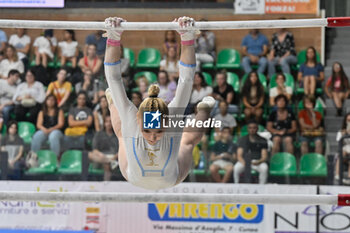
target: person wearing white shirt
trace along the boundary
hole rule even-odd
[[[26,59],[27,57],[28,52],[29,54],[30,48],[31,39],[28,35],[24,34],[26,33],[26,30],[22,28],[17,28],[16,30],[16,34],[11,35],[8,42],[9,44],[14,46],[16,49],[18,54],[18,58],[21,60]]]
[[[22,74],[24,71],[24,65],[22,61],[18,59],[17,53],[15,48],[11,45],[9,45],[5,50],[5,54],[4,58],[0,63],[0,78],[5,79],[7,79],[10,70],[17,70]]]
[[[69,61],[72,63],[72,68],[76,68],[77,64],[78,48],[78,43],[75,38],[75,34],[73,30],[65,30],[64,33],[64,41],[62,41],[58,43],[61,66],[65,66],[66,62]]]
[[[167,72],[169,76],[170,81],[173,81],[179,77],[179,60],[177,59],[177,55],[176,50],[174,47],[170,47],[166,55],[166,58],[160,62],[160,70],[163,70]]]
[[[20,79],[20,73],[16,70],[10,70],[9,74],[7,79],[0,79],[0,112],[2,113],[3,121],[3,122],[6,126],[8,122],[9,121],[11,112],[13,112],[14,106],[13,97],[16,92],[17,84],[17,83]]]
[[[36,38],[34,42],[33,46],[35,49],[35,61],[36,65],[40,65],[41,64],[46,68],[48,64],[48,59],[53,60],[54,58],[54,53],[57,46],[57,40],[53,35],[53,29],[49,29],[44,31],[44,35]]]
[[[213,91],[212,87],[207,84],[204,77],[202,73],[198,72],[196,72],[194,78],[194,80],[192,92],[190,100],[190,104],[192,104],[194,105],[199,102],[206,96],[210,95]]]
[[[275,101],[274,101],[277,96],[282,94],[286,96],[289,102],[291,100],[293,92],[292,88],[290,86],[286,86],[285,84],[286,78],[284,74],[283,73],[279,73],[276,77],[276,87],[270,88],[269,94],[270,100],[269,99],[270,105],[270,106],[274,106],[275,105]]]
[[[41,108],[41,104],[45,101],[45,92],[43,84],[35,80],[35,75],[32,70],[27,70],[25,77],[25,82],[22,83],[17,87],[15,95],[13,97],[13,101],[16,103],[14,111],[17,121],[27,121],[31,122],[35,124],[36,122],[37,116]],[[29,114],[27,117],[27,112]]]

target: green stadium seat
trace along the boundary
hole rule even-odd
[[[298,54],[297,56],[298,64],[300,65],[305,63],[306,61],[306,48],[305,50],[301,50]],[[320,55],[316,50],[316,58],[317,62],[320,62]]]
[[[48,68],[56,68],[57,64],[57,60],[58,60],[57,56],[55,55],[53,60],[51,62],[51,59],[48,63]],[[36,66],[36,62],[35,61],[36,57],[34,54],[32,61],[30,63],[30,67],[32,67]]]
[[[238,75],[232,72],[227,72],[227,83],[231,85],[232,85],[233,88],[236,93],[239,93],[240,84]]]
[[[208,73],[206,72],[202,72],[203,75],[206,82],[209,86],[212,86],[213,82],[212,76]]]
[[[248,135],[248,125],[244,125],[241,129],[240,132],[240,136],[242,137]],[[265,131],[265,127],[261,125],[258,125],[258,132],[263,132]]]
[[[157,76],[154,72],[146,71],[142,71],[144,72],[139,72],[134,75],[134,79],[135,81],[140,77],[142,76],[146,77],[147,81],[148,79],[149,84],[157,82]]]
[[[280,152],[282,153],[277,153],[272,156],[270,160],[269,172],[271,176],[296,176],[297,174],[297,165],[295,157],[291,154],[286,152]]]
[[[294,91],[295,85],[294,79],[292,75],[287,73],[284,73],[286,79],[285,84],[286,86],[291,87]],[[274,74],[270,79],[270,88],[273,88],[277,86],[276,80],[277,74]]]
[[[219,52],[217,57],[216,68],[219,69],[239,69],[240,67],[240,55],[238,51],[234,49],[224,49]]]
[[[18,122],[18,135],[23,139],[24,143],[29,144],[31,143],[32,139],[32,137],[36,131],[36,129],[35,125],[30,122],[26,122],[22,121],[23,122]]]
[[[95,168],[94,169],[94,165],[90,163],[88,172],[90,173],[88,174],[97,175],[102,175],[104,174],[104,170],[103,169]]]
[[[159,50],[154,48],[148,48],[141,50],[138,55],[138,61],[136,65],[137,68],[159,68],[160,63],[161,59],[161,54]]]
[[[202,65],[201,63],[201,68],[207,70],[214,70],[215,68],[215,67],[214,63],[203,63]]]
[[[6,125],[3,125],[1,134],[4,136],[5,134],[6,136],[7,126]]]
[[[80,174],[82,171],[82,152],[78,150],[68,150],[64,152],[61,158],[60,166],[58,169],[58,173],[63,174]]]
[[[27,174],[33,175],[36,174],[52,174],[56,173],[57,165],[57,157],[54,152],[53,152],[49,150],[41,150],[37,152],[38,160],[38,167],[34,167],[29,169],[26,173]]]
[[[124,58],[125,58],[129,59],[129,63],[131,68],[134,68],[135,64],[135,55],[133,50],[129,48],[123,48],[123,52]]]
[[[327,166],[325,157],[323,155],[316,153],[309,153],[304,155],[303,155],[300,160],[300,176],[303,177],[326,177],[327,175]]]

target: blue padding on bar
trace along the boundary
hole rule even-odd
[[[104,62],[104,65],[110,66],[117,65],[121,63],[121,60],[120,60],[118,61],[117,61],[113,63]]]
[[[180,65],[187,67],[193,68],[196,67],[196,64],[186,64],[181,61],[180,62],[179,61]]]

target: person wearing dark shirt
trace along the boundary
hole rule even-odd
[[[18,125],[16,121],[10,121],[7,126],[7,133],[1,140],[1,151],[9,153],[8,154],[8,165],[11,171],[13,172],[14,178],[19,179],[20,179],[21,172],[24,167],[23,155],[24,151],[24,142],[22,138],[18,136]]]
[[[214,116],[219,113],[219,103],[220,101],[224,101],[229,105],[228,108],[228,113],[238,113],[238,109],[236,105],[234,103],[234,90],[232,86],[228,83],[227,82],[227,74],[224,72],[218,72],[216,75],[216,82],[217,86],[214,87],[213,92],[211,95],[216,101],[216,103],[212,111],[212,115]]]
[[[61,130],[64,125],[64,114],[63,110],[58,108],[58,103],[56,98],[53,94],[49,94],[45,99],[42,111],[39,112],[36,126],[38,130],[37,130],[33,136],[31,144],[31,151],[38,152],[44,142],[48,141],[50,146],[50,150],[54,152],[56,156],[60,156],[61,146],[61,140],[63,136]]]
[[[292,33],[287,31],[285,28],[281,28],[273,35],[272,39],[272,43],[270,52],[268,56],[268,74],[270,78],[276,73],[276,65],[280,65],[283,73],[291,74],[290,65],[297,63],[297,59],[295,49],[294,37]]]
[[[86,37],[85,42],[84,53],[86,56],[87,52],[89,43],[90,44],[95,44],[96,46],[96,50],[98,57],[102,59],[104,56],[106,48],[106,44],[107,38],[102,36],[104,32],[105,31],[97,31],[93,34],[91,34]]]
[[[258,125],[255,121],[251,120],[248,124],[248,135],[241,138],[238,143],[237,156],[237,162],[234,167],[234,182],[239,184],[240,176],[244,171],[247,164],[251,164],[251,169],[256,170],[259,174],[259,183],[264,185],[267,181],[268,175],[268,166],[266,162],[268,158],[268,154],[267,149],[268,147],[266,139],[262,138],[257,134],[258,130]]]
[[[270,115],[267,124],[267,129],[272,135],[273,146],[272,149],[272,156],[276,153],[281,151],[280,148],[281,143],[283,142],[285,150],[289,153],[293,154],[294,152],[293,142],[295,138],[295,134],[297,129],[297,124],[296,119],[293,113],[287,109],[288,98],[284,95],[278,95],[275,99],[275,105],[277,106],[277,110],[273,111]]]
[[[89,159],[95,163],[97,163],[93,165],[103,165],[104,172],[104,181],[110,180],[111,176],[111,170],[116,168],[118,164],[117,162],[119,145],[118,140],[115,134],[114,134],[111,122],[111,118],[109,115],[104,118],[104,130],[100,131],[96,133],[93,139],[93,151],[89,153]]]
[[[210,166],[211,175],[214,181],[220,183],[227,183],[232,175],[233,167],[233,160],[235,157],[235,153],[234,146],[231,140],[231,132],[229,127],[224,127],[220,133],[219,131],[219,140],[216,141],[213,147],[212,154],[211,152],[210,160],[212,163]],[[219,171],[221,169],[225,170],[225,175],[221,178]]]

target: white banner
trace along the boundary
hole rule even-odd
[[[234,3],[235,14],[264,14],[265,12],[265,0],[235,0]]]
[[[134,203],[73,203],[39,202],[0,202],[0,228],[21,229],[32,229],[55,230],[61,229],[72,230],[92,229],[102,233],[109,232],[148,233],[152,232],[167,233],[198,233],[251,232],[268,233],[273,232],[277,233],[284,232],[315,232],[316,218],[312,213],[313,207],[297,205],[262,205],[240,204],[214,204],[204,203],[190,204],[168,203]],[[248,194],[316,194],[316,186],[304,186],[241,184],[237,185],[231,184],[201,183],[183,183],[172,188],[158,191],[162,193],[187,193]],[[150,193],[150,191],[135,187],[126,182],[0,182],[0,190],[30,191],[74,192],[78,191],[91,192],[129,192]]]
[[[350,233],[350,207],[332,206],[320,206],[320,213],[319,222],[320,232],[326,233],[327,232],[343,232]],[[350,194],[350,187],[342,186],[320,186],[320,194],[336,195],[341,194]]]

